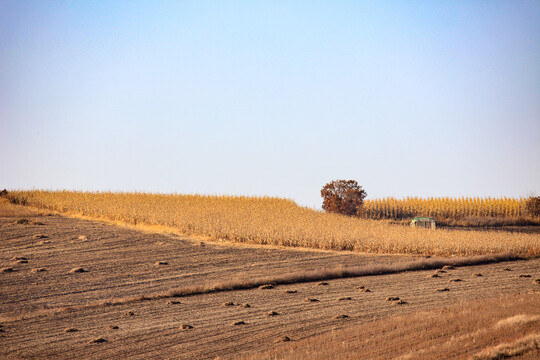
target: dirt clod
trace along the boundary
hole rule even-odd
[[[31,271],[35,273],[40,272],[44,272],[47,270],[44,268],[33,268]]]
[[[529,278],[532,276],[528,274],[520,274],[519,277],[522,278]]]
[[[250,304],[246,303],[244,304],[239,304],[240,307],[246,308],[250,308],[251,307]]]
[[[446,265],[442,267],[442,270],[454,270],[455,268],[455,267],[450,265]]]
[[[186,330],[190,329],[193,329],[193,326],[188,324],[182,324],[181,326],[180,324],[180,329]]]
[[[27,260],[29,259],[25,257],[14,257],[10,260],[14,261]]]
[[[169,300],[165,303],[168,305],[182,304],[181,303],[181,302],[176,300]]]
[[[503,271],[513,271],[509,268],[504,268]]]
[[[81,273],[86,272],[88,271],[81,267],[77,267],[72,269],[68,272],[73,273]]]
[[[243,321],[235,321],[237,322],[233,322],[232,325],[236,326],[241,325],[245,325],[247,324]]]
[[[367,288],[363,288],[358,291],[362,292],[371,292],[371,290]]]
[[[14,272],[15,270],[11,267],[2,267],[4,268],[0,268],[0,273]]]
[[[274,287],[274,285],[270,284],[267,284],[259,286],[259,289],[264,290],[269,289],[273,289]]]
[[[274,341],[277,343],[280,342],[288,342],[292,340],[287,336],[284,336]]]
[[[436,273],[429,275],[428,278],[437,278],[442,277],[437,273]]]
[[[284,291],[284,293],[290,294],[297,293],[297,290],[288,290]]]
[[[477,277],[481,277],[484,276],[480,273],[476,273],[474,274],[473,275],[473,276]]]
[[[168,265],[168,262],[164,261],[156,261],[154,265],[157,266],[164,265]]]
[[[75,328],[67,328],[63,330],[65,331],[64,332],[68,333],[72,332],[76,332],[79,330]]]
[[[12,223],[15,224],[28,224],[31,222],[27,219],[23,218],[24,219],[19,219]]]
[[[317,302],[320,300],[313,298],[305,298],[304,302],[308,302],[309,303],[313,302]]]
[[[43,239],[48,238],[48,236],[43,234],[37,234],[33,235],[33,238],[39,239]]]
[[[28,263],[28,260],[18,260],[14,262],[18,264],[23,264]]]
[[[390,296],[386,298],[386,301],[396,301],[401,300],[399,299],[401,298],[397,297]]]
[[[123,316],[128,317],[133,316],[136,314],[132,311],[128,311],[124,313]]]
[[[341,297],[337,299],[339,300],[337,301],[343,301],[352,300],[352,298],[350,297]]]
[[[229,306],[233,306],[237,305],[233,302],[226,302],[222,304],[222,305],[226,307]]]
[[[109,324],[108,329],[115,330],[119,329],[119,327],[115,325],[110,325]]]
[[[394,302],[393,300],[392,305],[400,305],[407,304],[407,302],[403,300],[399,299],[401,300],[395,301]]]
[[[336,316],[335,315],[334,319],[342,319],[349,318],[349,316],[345,314],[341,314]]]
[[[327,286],[330,284],[326,282],[320,282],[316,284],[318,285],[316,286]]]
[[[95,343],[102,343],[107,342],[107,340],[103,338],[99,337],[101,338],[92,339],[94,340],[89,341],[90,344]]]
[[[76,239],[81,240],[88,240],[87,236],[85,235],[81,235]]]
[[[446,292],[451,290],[448,288],[440,288],[435,290],[438,292]]]
[[[267,313],[264,315],[269,316],[276,316],[280,314],[274,311],[271,311]]]
[[[454,279],[451,279],[447,282],[462,282],[465,280],[458,278]]]

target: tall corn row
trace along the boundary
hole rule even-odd
[[[364,217],[372,219],[382,219],[386,218],[395,219],[405,219],[420,216],[425,216],[441,218],[445,218],[460,219],[468,217],[526,217],[525,206],[526,199],[514,199],[505,197],[501,198],[481,198],[477,197],[473,198],[469,197],[456,198],[442,197],[435,198],[431,197],[426,199],[415,197],[409,197],[402,199],[397,199],[390,197],[383,199],[368,200],[364,201],[363,210]]]
[[[187,235],[199,235],[239,242],[338,250],[351,250],[360,252],[420,254],[429,255],[466,255],[492,253],[507,251],[530,256],[540,256],[540,242],[535,234],[439,230],[433,231],[397,226],[382,222],[326,213],[299,206],[291,200],[267,197],[248,197],[129,193],[46,191],[10,191],[8,196],[12,202],[57,211],[75,216],[83,216],[134,225],[171,227],[175,232]],[[482,209],[481,214],[492,210],[492,205],[485,205],[488,200],[466,199],[457,202],[447,198],[425,200],[417,198],[408,198],[404,200],[390,199],[367,202],[366,207],[373,217],[397,216],[416,213],[420,207],[424,213],[432,215],[439,212],[454,211],[455,204],[462,204],[457,211],[468,213]],[[510,207],[514,212],[518,207],[515,200],[506,199],[514,208]],[[490,199],[495,205],[497,200]]]

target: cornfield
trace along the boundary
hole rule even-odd
[[[439,219],[460,219],[468,217],[499,217],[524,218],[528,216],[526,209],[526,199],[502,198],[482,198],[474,197],[450,198],[446,197],[425,199],[414,197],[409,197],[402,199],[391,198],[368,200],[364,201],[363,210],[363,216],[370,219],[402,219],[413,218],[417,216],[424,216],[433,217]]]
[[[53,191],[52,191],[11,191],[8,196],[11,202],[59,212],[74,216],[80,216],[138,226],[160,226],[178,234],[203,236],[218,240],[225,240],[243,243],[264,244],[334,250],[350,250],[358,252],[436,255],[475,255],[510,251],[518,255],[529,256],[540,256],[540,238],[534,234],[481,231],[424,230],[390,224],[386,222],[326,213],[299,206],[291,200],[267,197],[219,196],[165,194]]]

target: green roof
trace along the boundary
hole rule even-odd
[[[425,221],[429,220],[430,221],[436,221],[432,218],[424,217],[417,217],[412,220],[414,221],[423,221],[421,220]]]

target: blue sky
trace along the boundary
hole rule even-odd
[[[368,198],[414,196],[527,196],[540,191],[540,2],[532,1],[134,1],[0,1],[0,188],[29,188],[287,196],[306,206],[321,207],[320,188],[332,179],[355,179],[368,191]]]

